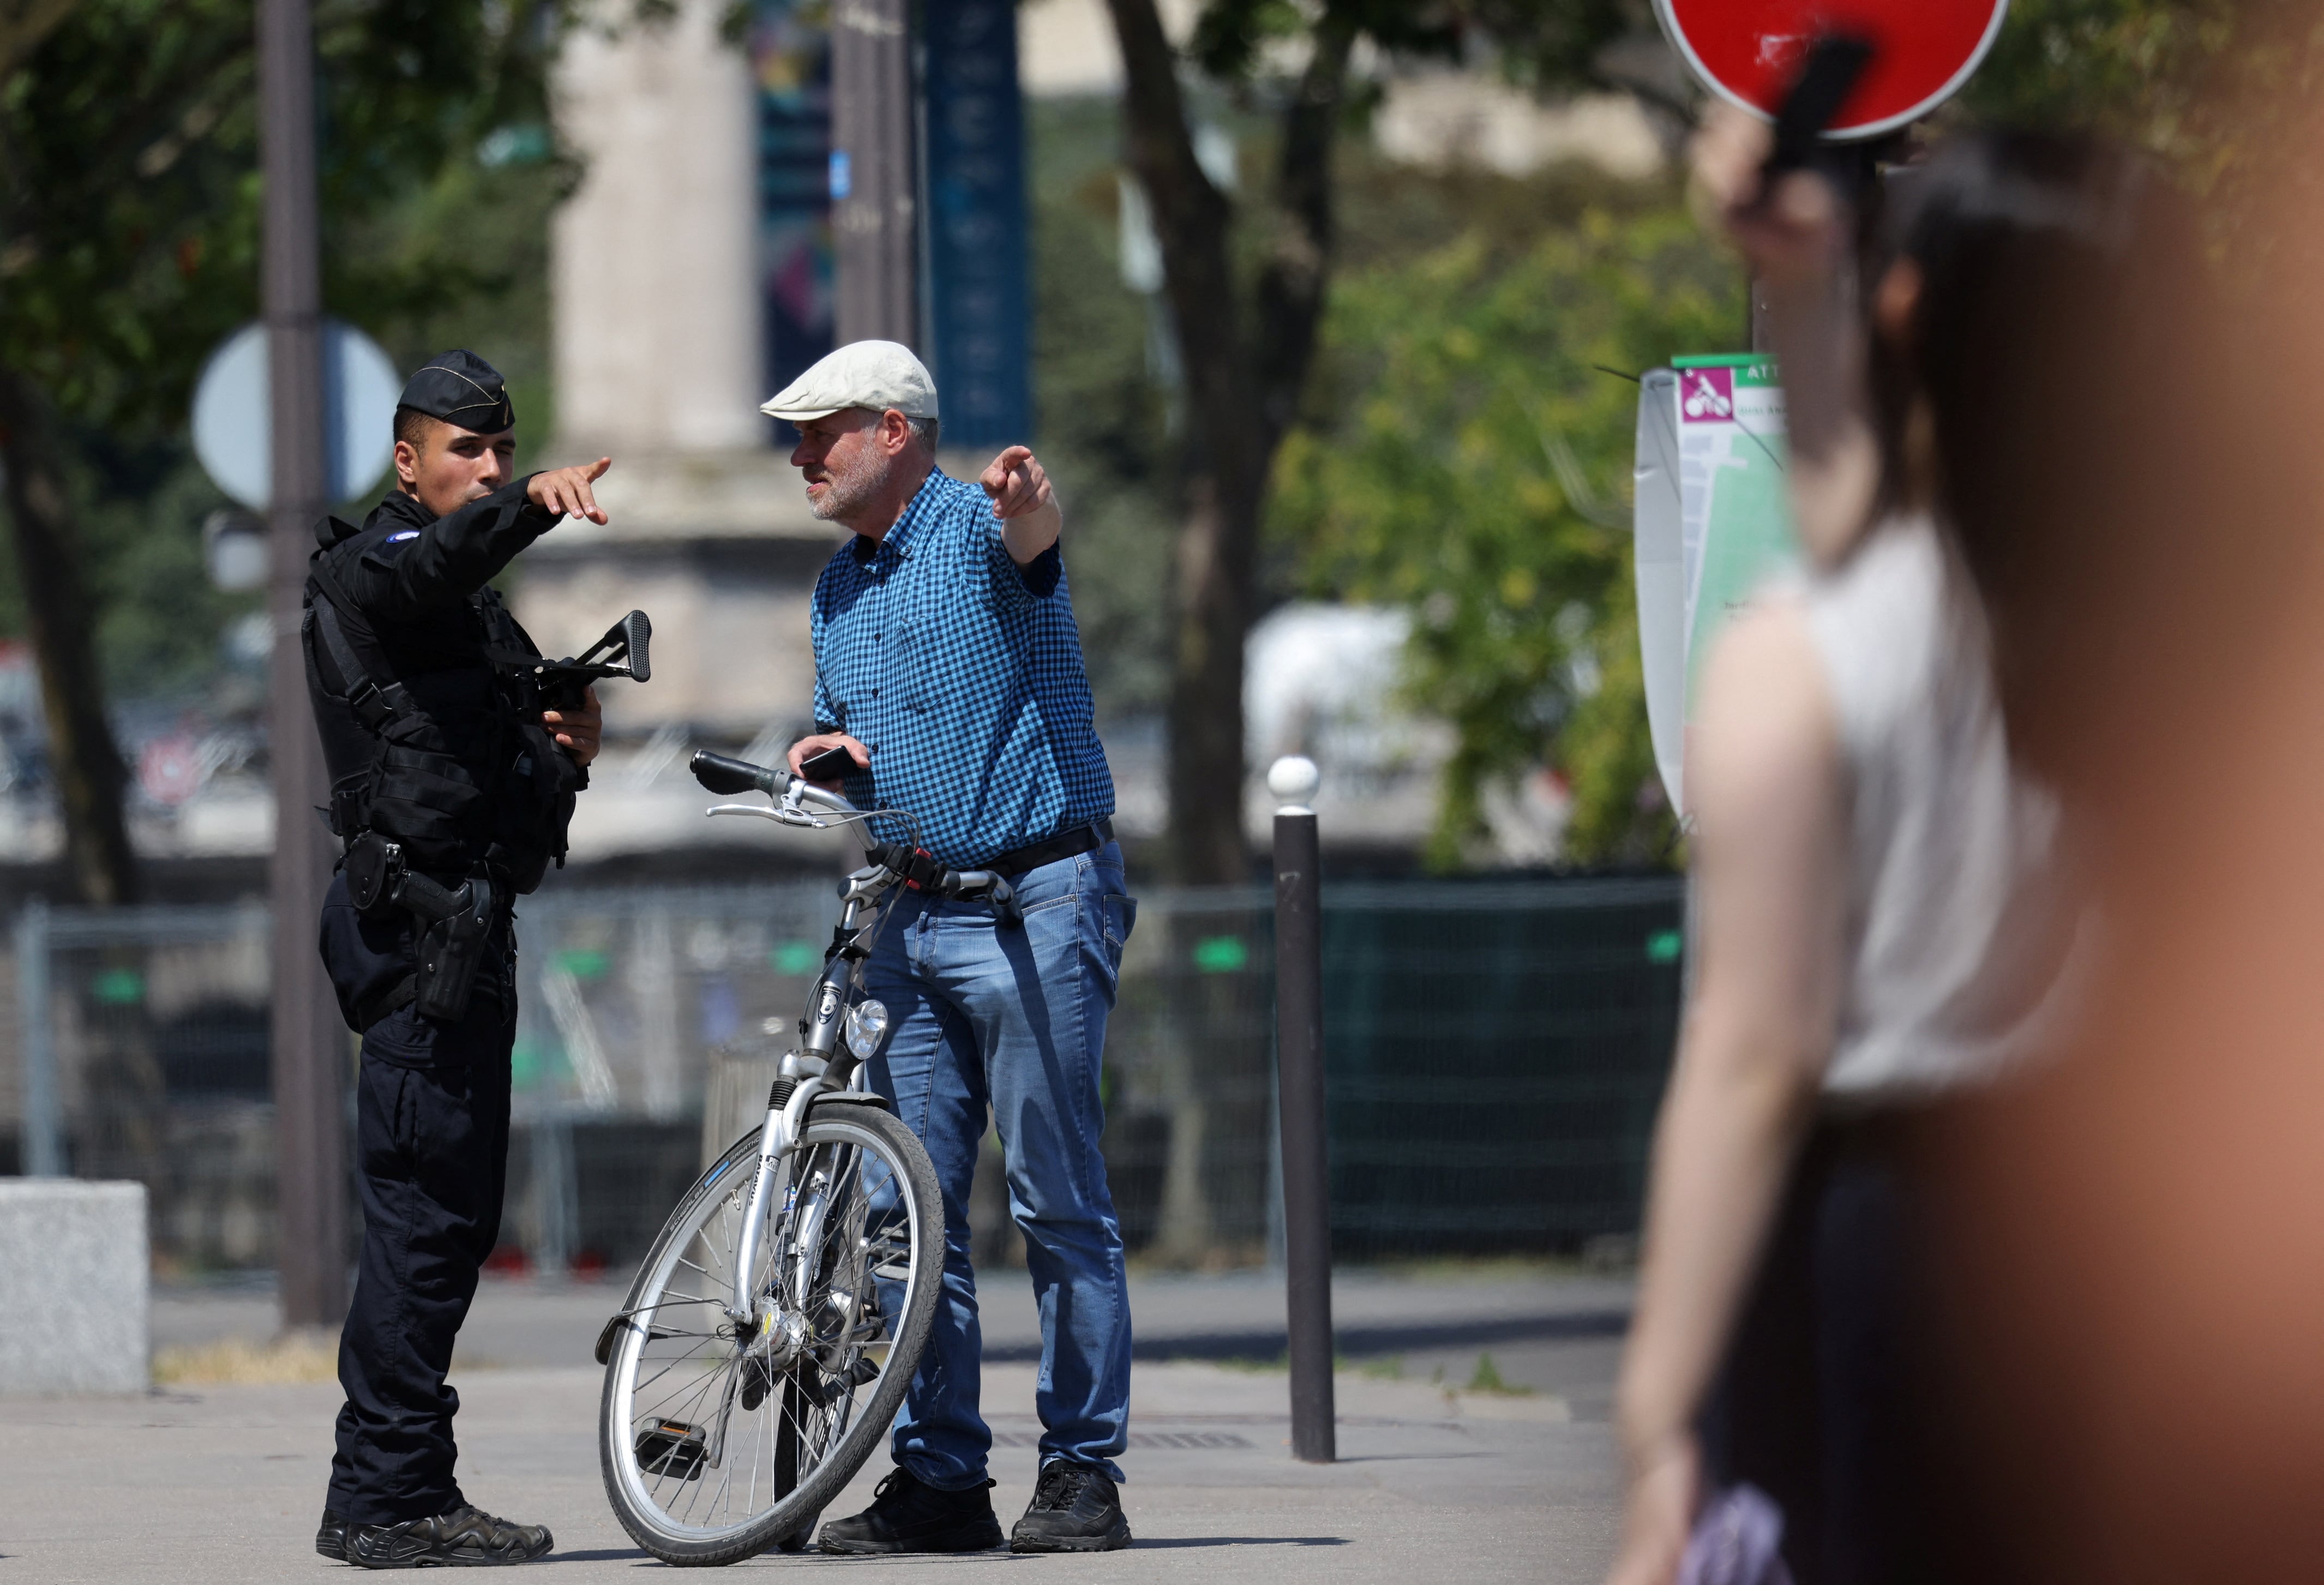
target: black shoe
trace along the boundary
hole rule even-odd
[[[958,1553],[991,1550],[1001,1545],[1002,1535],[987,1492],[993,1483],[989,1479],[956,1492],[934,1489],[899,1466],[878,1484],[872,1507],[859,1514],[825,1525],[817,1540],[822,1553],[859,1555],[904,1553]]]
[[[324,1558],[346,1562],[348,1523],[343,1516],[327,1507],[316,1536],[316,1552]]]
[[[1114,1482],[1103,1470],[1055,1460],[1042,1468],[1032,1500],[1011,1533],[1010,1550],[1016,1553],[1100,1552],[1130,1546],[1132,1537]]]
[[[346,1561],[366,1569],[401,1569],[437,1566],[485,1566],[525,1562],[545,1556],[554,1544],[547,1527],[515,1525],[482,1512],[470,1505],[440,1516],[385,1525],[350,1525],[346,1543]]]

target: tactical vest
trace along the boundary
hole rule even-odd
[[[464,610],[474,629],[439,667],[392,664],[373,623],[334,576],[327,549],[311,558],[302,615],[302,639],[309,685],[332,782],[328,825],[346,847],[368,830],[400,843],[411,867],[441,878],[458,878],[484,863],[514,893],[533,891],[552,862],[563,865],[568,825],[585,775],[540,722],[540,702],[516,662],[540,653],[489,585],[468,597]]]

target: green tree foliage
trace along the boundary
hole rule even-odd
[[[2018,124],[2087,127],[2127,141],[2174,162],[2197,184],[2206,186],[2255,152],[2250,140],[2313,68],[2320,18],[2310,0],[2016,0],[1991,53],[1947,115]]]
[[[1034,372],[1038,447],[1071,516],[1070,559],[1074,602],[1102,724],[1160,714],[1169,694],[1167,590],[1177,497],[1177,433],[1153,359],[1167,346],[1147,301],[1121,281],[1118,254],[1118,110],[1104,100],[1031,102],[1028,106],[1029,194],[1033,214]]]
[[[2303,298],[2312,290],[2308,248],[2283,236],[2282,216],[2315,213],[2324,203],[2324,175],[2314,161],[2318,90],[2324,86],[2324,11],[2311,0],[2018,0],[1991,56],[1950,115],[2013,122],[2092,128],[2147,150],[2204,202],[2204,218],[2216,255],[2231,286]]]
[[[0,364],[32,380],[69,418],[118,429],[175,427],[207,352],[257,309],[259,188],[254,17],[248,0],[82,0],[0,88]],[[484,285],[476,261],[451,246],[411,257],[350,244],[364,226],[462,161],[496,127],[545,120],[546,11],[532,0],[483,6],[467,0],[319,0],[315,8],[327,306],[366,325]]]
[[[1301,546],[1306,581],[1315,594],[1407,605],[1416,614],[1406,684],[1415,705],[1448,719],[1459,732],[1429,857],[1440,868],[1458,865],[1480,834],[1486,789],[1546,761],[1568,779],[1575,800],[1568,852],[1582,862],[1649,860],[1667,846],[1668,814],[1655,801],[1637,651],[1627,503],[1637,387],[1626,377],[1681,353],[1730,346],[1743,319],[1739,273],[1681,211],[1666,202],[1644,209],[1593,207],[1508,257],[1468,235],[1418,260],[1352,272],[1340,281],[1326,324],[1330,389],[1345,396],[1287,440],[1276,475],[1273,527]]]
[[[1448,717],[1459,733],[1429,858],[1445,867],[1475,852],[1486,788],[1544,763],[1566,778],[1575,803],[1567,851],[1579,862],[1630,862],[1668,851],[1667,814],[1655,804],[1638,662],[1628,533],[1613,511],[1630,460],[1636,388],[1592,367],[1637,372],[1680,352],[1731,349],[1743,338],[1739,278],[1720,251],[1668,203],[1648,211],[1614,200],[1516,252],[1486,240],[1508,233],[1507,215],[1455,214],[1456,240],[1425,258],[1381,257],[1335,283],[1310,421],[1285,443],[1269,522],[1296,547],[1311,593],[1403,604],[1416,614],[1406,685],[1415,706]],[[2015,0],[1995,51],[1945,119],[2091,128],[2145,147],[2211,202],[2208,210],[2223,253],[2259,268],[2273,242],[2267,227],[2239,223],[2249,195],[2301,174],[2290,165],[2324,60],[2324,13],[2310,0]]]
[[[2202,68],[2227,46],[2247,5],[2232,0],[2015,0],[1994,48],[1949,113],[2018,124],[2096,126],[2161,152],[2184,137]]]
[[[54,777],[76,887],[88,900],[126,901],[138,889],[120,810],[127,779],[106,717],[105,671],[181,671],[214,643],[219,603],[190,573],[198,563],[194,514],[215,497],[183,462],[180,425],[192,382],[208,351],[257,308],[260,189],[254,19],[247,0],[46,0],[13,8],[0,28],[0,448],[14,556],[13,601],[40,662]],[[360,326],[418,318],[490,288],[489,251],[420,228],[420,245],[384,246],[378,221],[473,159],[487,132],[544,121],[550,0],[318,0],[314,7],[326,305]]]

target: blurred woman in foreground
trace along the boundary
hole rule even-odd
[[[2210,391],[2197,375],[2201,266],[2177,207],[2140,165],[2087,143],[2004,133],[1963,134],[1892,181],[1886,243],[1856,291],[1855,217],[1824,179],[1798,172],[1761,191],[1766,129],[1722,110],[1699,143],[1697,179],[1761,283],[1786,393],[1792,493],[1810,575],[1737,616],[1708,661],[1688,748],[1700,933],[1692,995],[1656,1138],[1641,1286],[1618,1405],[1629,1487],[1617,1585],[1664,1585],[1676,1577],[1698,1508],[1712,1488],[1747,1481],[1771,1494],[1784,1515],[1784,1559],[1799,1585],[1945,1577],[1927,1398],[1923,1197],[1906,1144],[1961,1096],[1991,1087],[2065,1038],[2093,945],[2067,853],[2082,843],[2089,745],[2135,729],[2145,669],[2118,650],[2155,606],[2151,550],[2188,523],[2164,456],[2196,442]]]

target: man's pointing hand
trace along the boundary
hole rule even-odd
[[[1062,529],[1062,514],[1045,471],[1029,448],[1019,445],[1006,448],[983,472],[978,482],[992,502],[994,513],[1003,522],[1003,538],[1012,560],[1020,566],[1030,563],[1056,542]]]
[[[558,469],[535,475],[527,482],[527,497],[535,504],[554,514],[585,517],[599,525],[608,523],[608,515],[595,502],[592,486],[611,466],[611,457],[602,457],[590,465]]]

